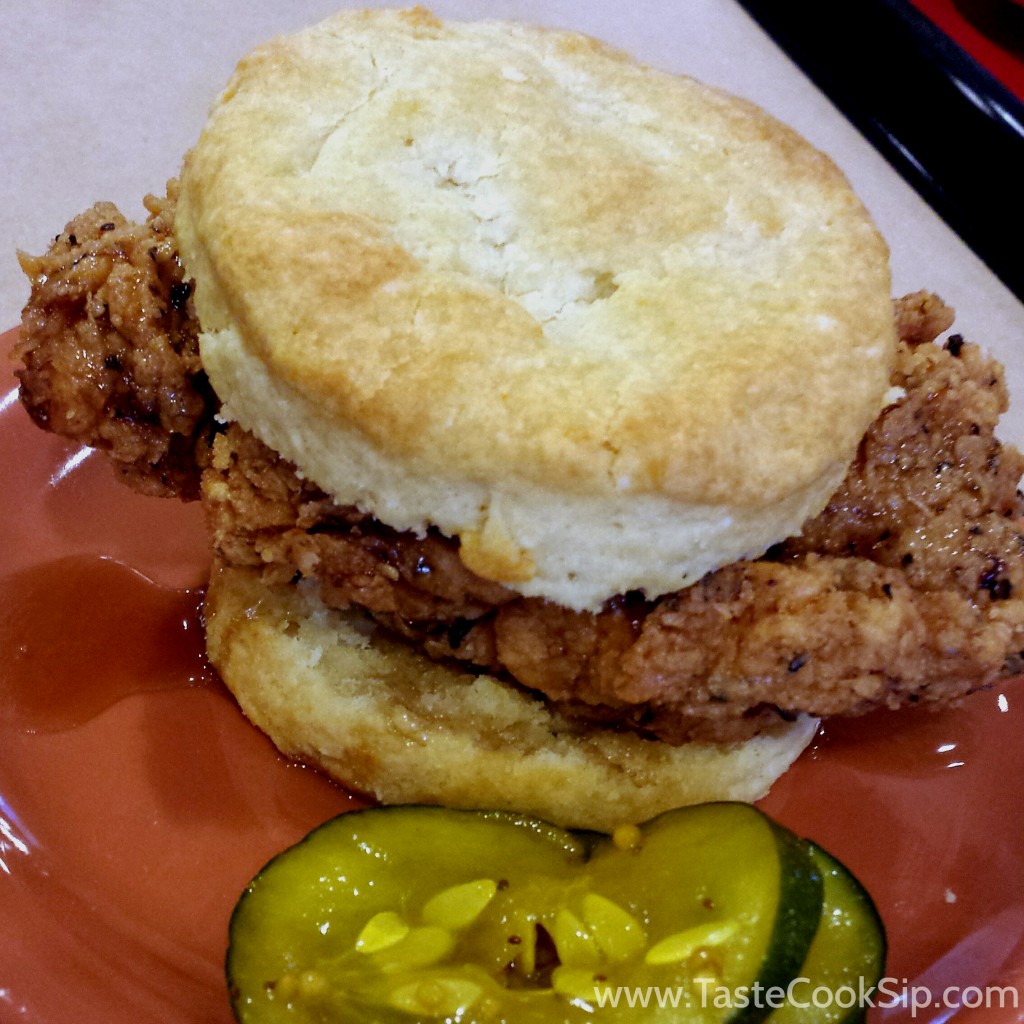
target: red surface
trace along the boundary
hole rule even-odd
[[[16,401],[5,371],[0,418],[0,893],[0,1019],[37,1024],[225,1024],[230,1020],[222,975],[227,923],[235,899],[261,864],[317,824],[352,804],[347,794],[314,772],[286,763],[244,719],[203,659],[196,611],[207,563],[207,544],[197,508],[136,497],[114,481],[105,463],[31,427]],[[765,808],[848,863],[873,893],[890,934],[889,974],[902,991],[924,986],[940,1001],[945,987],[1024,983],[1024,685],[1016,680],[999,691],[975,695],[956,713],[883,715],[829,728],[766,800]],[[963,1010],[954,1018],[964,1024],[1004,1024],[1024,1018],[1024,994],[1017,992],[1022,1010]],[[945,1021],[950,1009],[908,1006],[876,1012],[875,1020]]]
[[[1022,100],[1024,100],[1024,57],[1019,50],[1013,49],[1013,44],[1009,38],[1001,39],[991,38],[984,33],[964,15],[954,0],[910,0],[915,6]],[[1024,23],[1024,9],[1008,13],[1019,14],[1019,21]],[[970,7],[965,0],[960,6]],[[1011,0],[995,0],[1008,4]],[[978,2],[977,7],[987,6]]]

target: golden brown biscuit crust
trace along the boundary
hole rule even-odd
[[[365,620],[325,608],[312,586],[267,585],[253,569],[224,568],[213,574],[206,601],[208,650],[213,663],[247,715],[288,756],[317,765],[349,787],[387,803],[426,803],[465,808],[499,808],[534,814],[566,826],[605,829],[645,819],[673,807],[719,799],[755,800],[764,795],[814,736],[815,720],[804,718],[740,744],[693,743],[678,747],[608,728],[579,725],[509,684],[435,663],[399,642],[390,641]]]
[[[228,411],[343,501],[357,503],[401,529],[431,524],[465,539],[471,567],[522,590],[583,608],[623,589],[674,590],[716,566],[765,549],[819,509],[840,480],[862,433],[880,409],[894,347],[886,247],[836,167],[813,148],[755,107],[684,78],[653,71],[580,36],[507,24],[442,24],[420,12],[346,12],[297,36],[267,44],[241,63],[185,168],[177,231],[187,268],[196,276],[204,362]],[[655,563],[638,539],[658,524],[679,534]],[[589,564],[583,551],[601,548],[601,566]]]

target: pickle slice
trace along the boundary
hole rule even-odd
[[[354,811],[328,822],[267,865],[247,887],[231,918],[227,973],[233,1011],[241,1022],[433,1022],[537,1024],[632,1020],[752,1023],[766,1018],[772,1007],[742,1000],[742,992],[788,984],[802,967],[822,914],[822,880],[808,846],[749,805],[722,803],[671,811],[644,825],[623,827],[611,836],[563,830],[540,821],[497,812],[471,812],[416,806]]]
[[[855,877],[837,860],[815,844],[808,843],[824,882],[822,919],[801,971],[801,979],[793,985],[786,1002],[770,1018],[771,1024],[860,1024],[866,1017],[871,994],[883,975],[886,952],[886,941],[884,927],[871,898]]]

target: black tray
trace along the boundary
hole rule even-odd
[[[906,0],[862,0],[840,5],[804,0],[738,0],[746,10],[1019,298],[1024,297],[1024,103]]]

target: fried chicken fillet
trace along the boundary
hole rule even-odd
[[[450,659],[532,690],[572,717],[624,726],[675,744],[689,740],[738,741],[798,715],[841,716],[918,703],[942,706],[1020,669],[1024,645],[1024,502],[1018,489],[1024,458],[993,433],[1008,400],[1001,367],[958,334],[936,341],[952,325],[953,313],[937,298],[922,292],[897,300],[894,312],[901,341],[888,404],[865,435],[846,478],[822,513],[760,559],[729,564],[682,591],[649,600],[639,593],[615,595],[596,613],[574,611],[478,577],[459,558],[458,544],[432,529],[423,536],[398,532],[354,508],[340,506],[254,436],[217,420],[218,402],[199,363],[198,326],[171,236],[176,188],[164,199],[148,198],[149,220],[131,224],[110,204],[100,204],[71,222],[42,257],[21,256],[32,285],[17,352],[22,403],[39,426],[106,452],[120,477],[138,491],[203,501],[220,563],[258,569],[269,583],[313,577],[327,606],[357,607],[435,659]]]

